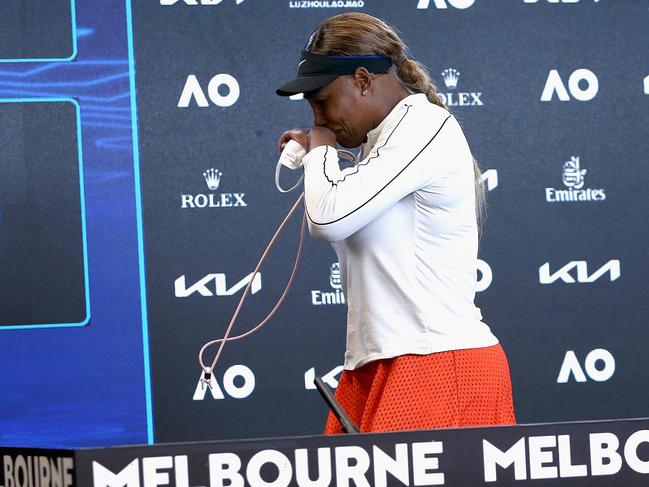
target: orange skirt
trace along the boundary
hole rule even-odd
[[[350,418],[362,432],[376,432],[512,424],[516,423],[508,361],[500,343],[490,347],[456,350],[424,355],[406,355],[370,362],[357,369],[343,371],[335,396]],[[342,434],[342,425],[330,411],[325,428],[324,434]]]

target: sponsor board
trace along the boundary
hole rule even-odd
[[[346,303],[341,281],[339,262],[334,262],[330,268],[330,276],[329,283],[332,290],[311,290],[311,301],[313,306],[344,305]],[[483,260],[478,259],[476,263],[477,276],[476,281],[476,292],[482,292],[489,288],[493,279],[493,273],[489,264]],[[493,185],[492,189],[497,186],[497,178],[491,180]]]
[[[474,5],[476,0],[432,0],[432,5],[431,4],[431,0],[418,0],[417,9],[427,9],[432,6],[434,8],[439,9],[446,9],[450,8],[459,9],[465,9],[469,8]]]
[[[180,209],[203,209],[208,208],[212,209],[233,208],[239,208],[248,206],[245,198],[247,194],[239,192],[227,192],[215,193],[219,188],[223,174],[222,172],[215,168],[210,168],[203,172],[203,177],[209,191],[209,193],[181,194],[180,201]]]
[[[204,297],[219,297],[230,296],[243,291],[251,280],[250,293],[255,294],[261,290],[262,286],[261,272],[257,272],[253,278],[253,273],[249,274],[229,288],[227,282],[227,277],[225,273],[211,273],[201,278],[192,284],[184,274],[178,277],[174,282],[174,295],[178,298],[185,298],[197,294]]]
[[[552,284],[558,281],[561,281],[566,284],[585,283],[592,283],[598,280],[608,273],[610,282],[617,280],[621,275],[620,261],[616,259],[612,259],[593,272],[589,274],[587,261],[572,261],[553,272],[550,271],[550,263],[546,261],[539,269],[539,282],[542,284]],[[576,275],[571,271],[576,270]]]
[[[312,305],[317,306],[340,305],[344,305],[346,302],[342,286],[342,282],[339,263],[336,262],[331,265],[330,270],[329,282],[330,288],[329,290],[311,290],[311,299]]]
[[[599,88],[599,82],[597,76],[588,69],[582,68],[576,70],[569,75],[567,88],[558,70],[554,69],[549,72],[540,100],[544,102],[550,102],[556,96],[559,101],[570,101],[574,99],[583,102],[592,100],[598,94]]]
[[[594,381],[601,382],[607,381],[614,375],[616,366],[615,359],[611,353],[604,349],[595,349],[588,353],[582,366],[574,351],[570,350],[566,352],[556,383],[568,383],[571,379],[571,375],[575,382],[587,382],[587,377]],[[596,367],[598,363],[602,364],[601,368]]]
[[[488,191],[492,191],[497,187],[499,182],[498,177],[498,173],[496,169],[489,169],[483,172],[482,171],[481,180]]]
[[[366,3],[362,0],[289,0],[289,8],[363,8]]]
[[[554,4],[571,4],[580,3],[580,0],[522,0],[527,4],[545,3]],[[601,0],[582,0],[582,3],[597,3]]]
[[[458,85],[461,72],[454,68],[446,68],[441,74],[443,80],[446,88],[446,92],[439,91],[438,96],[446,106],[451,107],[480,106],[484,105],[482,98],[482,92],[472,91],[474,92],[462,91],[456,91]]]
[[[74,461],[72,457],[62,456],[46,450],[39,451],[34,449],[26,449],[24,453],[19,453],[17,448],[14,453],[7,449],[9,454],[1,454],[1,460],[0,487],[72,487],[74,483],[73,475]]]
[[[539,480],[553,479],[552,484],[560,487],[581,484],[592,486],[623,485],[627,487],[646,485],[649,466],[645,453],[649,439],[649,420],[645,419],[455,429],[257,440],[164,444],[147,447],[130,447],[81,450],[75,453],[76,478],[83,487],[135,487],[169,485],[214,487],[237,486],[266,487],[347,486],[368,487],[407,486],[540,485]]]
[[[476,292],[483,292],[489,288],[493,280],[493,273],[491,268],[489,264],[483,260],[479,259],[477,261],[477,271]]]
[[[587,169],[582,169],[580,165],[580,156],[573,156],[563,164],[562,181],[566,189],[558,189],[550,187],[545,188],[546,201],[550,203],[563,202],[600,202],[606,200],[606,194],[604,188],[584,188],[585,180],[585,176],[587,173]]]
[[[547,435],[522,438],[504,452],[487,441],[484,441],[485,482],[496,482],[499,478],[497,466],[508,468],[513,466],[515,480],[528,480],[586,477],[590,476],[611,475],[622,469],[623,457],[618,452],[621,443],[615,434],[603,432],[589,434],[588,441],[590,453],[589,463],[574,464],[571,455],[573,438],[569,435]],[[624,446],[625,458],[632,469],[642,473],[649,473],[649,464],[638,457],[637,452],[639,445],[649,441],[649,430],[641,430],[630,436]],[[526,468],[528,463],[530,467],[528,472]]]
[[[340,376],[344,369],[343,364],[335,367],[331,370],[323,375],[321,377],[326,384],[330,387],[334,389],[338,388],[338,380]],[[305,390],[315,390],[316,388],[314,381],[315,380],[316,372],[315,367],[312,367],[305,372],[304,377]]]
[[[213,6],[218,5],[225,1],[228,3],[234,3],[234,0],[227,2],[227,0],[160,0],[160,5],[165,6],[169,6],[177,4],[194,6],[198,5],[209,6]],[[236,6],[242,3],[246,0],[236,0]]]
[[[210,397],[217,400],[221,400],[227,397],[235,399],[244,399],[250,396],[254,392],[256,384],[256,379],[255,375],[251,369],[245,365],[241,364],[236,364],[225,370],[221,381],[222,387],[219,385],[219,381],[212,376],[208,384],[204,379],[203,371],[201,373],[196,386],[193,397],[193,401],[200,401]]]
[[[210,79],[206,86],[207,90],[204,90],[196,75],[190,73],[186,80],[177,105],[180,108],[188,108],[192,107],[205,108],[210,107],[210,102],[219,107],[228,107],[234,105],[240,97],[240,88],[237,80],[232,76],[228,74],[217,74]]]

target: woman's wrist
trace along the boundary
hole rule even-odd
[[[336,138],[334,132],[329,129],[325,127],[312,127],[309,133],[309,149],[311,150],[317,147],[327,145],[334,147],[336,146]]]

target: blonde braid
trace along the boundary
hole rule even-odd
[[[430,102],[443,108],[448,109],[438,95],[437,87],[433,83],[425,66],[417,61],[409,59],[403,59],[397,66],[397,76],[412,93],[424,93]]]

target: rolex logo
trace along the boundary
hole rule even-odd
[[[446,92],[439,92],[438,96],[443,103],[448,107],[483,106],[484,104],[481,98],[483,92],[472,92],[456,91],[459,78],[461,74],[456,68],[448,68],[441,72],[441,75],[446,87]]]
[[[441,73],[444,81],[448,89],[455,89],[457,86],[460,74],[460,72],[453,68],[447,68]]]
[[[206,171],[203,174],[209,190],[214,190],[218,189],[220,182],[222,174],[218,169],[211,168]]]
[[[205,208],[220,208],[243,207],[248,206],[245,197],[246,193],[213,192],[219,188],[221,182],[222,172],[215,168],[209,168],[203,174],[204,179],[210,192],[206,194],[202,193],[192,194],[181,194],[181,203],[180,207],[184,209]]]

